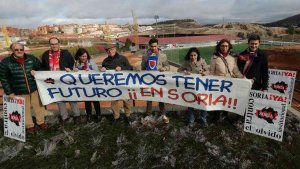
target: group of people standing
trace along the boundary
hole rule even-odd
[[[5,93],[11,98],[18,96],[25,97],[26,133],[33,134],[36,128],[32,119],[31,110],[32,105],[36,118],[36,123],[40,129],[45,130],[48,128],[44,121],[45,108],[41,103],[34,78],[35,72],[40,70],[49,71],[77,71],[82,70],[86,71],[93,70],[99,70],[98,65],[94,63],[87,50],[83,48],[79,48],[73,58],[69,51],[60,48],[60,39],[53,37],[49,39],[50,50],[43,53],[41,61],[35,57],[24,52],[24,45],[17,43],[13,43],[10,47],[13,53],[0,63],[0,79]],[[192,74],[199,74],[200,76],[213,75],[231,78],[243,78],[252,79],[253,83],[252,89],[259,90],[267,90],[268,78],[268,63],[266,55],[259,49],[260,39],[258,35],[253,34],[249,36],[248,43],[249,47],[244,51],[238,55],[231,53],[232,45],[229,40],[223,39],[218,42],[215,52],[212,56],[210,66],[207,65],[206,61],[202,58],[199,49],[194,47],[189,49],[185,57],[185,61],[177,71],[187,75]],[[149,42],[149,48],[143,56],[140,67],[134,68],[125,56],[119,54],[115,45],[108,45],[105,49],[108,56],[102,63],[100,71],[113,70],[117,71],[128,70],[137,70],[158,71],[162,72],[166,71],[170,71],[170,66],[166,55],[159,48],[159,44],[157,38],[152,38]],[[99,101],[85,101],[85,109],[87,122],[94,120],[98,123],[101,119],[101,107]],[[187,117],[188,125],[193,125],[195,121],[195,114],[199,115],[200,124],[207,126],[207,112],[188,107]],[[66,107],[66,101],[57,102],[60,117],[60,125],[63,127],[70,117]],[[121,123],[119,101],[111,101],[111,107],[114,119],[113,124]],[[74,123],[81,123],[80,112],[76,102],[70,101],[69,102],[73,116]],[[122,100],[124,105],[125,117],[125,121],[128,125],[130,121],[131,107],[130,100]],[[165,104],[159,101],[159,114],[165,124],[169,123],[169,119],[166,115]],[[217,121],[223,117],[227,118],[228,112],[218,111],[213,113],[214,117],[213,119]],[[146,114],[152,115],[152,101],[147,101]],[[96,114],[92,117],[92,105],[94,106]]]
[[[268,87],[268,61],[266,56],[263,51],[259,49],[260,41],[259,35],[253,34],[248,37],[248,48],[239,54],[234,54],[231,50],[233,47],[231,43],[228,39],[223,39],[218,42],[216,46],[215,52],[212,57],[209,68],[207,64],[203,58],[202,60],[199,50],[196,48],[190,48],[185,58],[185,61],[182,65],[178,70],[178,72],[183,72],[186,74],[194,73],[202,76],[209,75],[221,76],[231,78],[244,78],[251,79],[253,83],[252,88],[254,90],[259,90],[266,91]],[[196,111],[200,115],[199,119],[201,124],[205,126],[207,125],[207,112],[202,110],[198,110],[188,107],[188,125],[193,125],[195,119],[194,114]],[[228,112],[224,111],[215,111],[212,113],[213,117],[213,121],[217,123],[228,117]]]

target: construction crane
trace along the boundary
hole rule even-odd
[[[105,38],[107,42],[107,44],[111,44],[111,34],[109,26],[106,21],[105,24],[106,25],[105,28],[105,33],[104,31],[106,38]]]
[[[137,46],[139,46],[139,39],[138,30],[139,26],[137,22],[137,19],[133,12],[133,11],[132,9],[132,14],[133,22],[132,31],[134,36],[133,41],[136,45]]]
[[[4,38],[2,42],[1,41],[1,45],[4,45],[2,46],[0,47],[6,48],[10,46],[11,42],[10,38],[9,38],[7,29],[6,28],[5,24],[3,24],[2,27],[2,33]]]

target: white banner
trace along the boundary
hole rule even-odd
[[[282,141],[285,121],[287,110],[288,103],[288,99],[286,95],[272,93],[252,90],[250,92],[248,106],[245,117],[244,131],[252,133],[269,138],[279,141]]]
[[[268,92],[273,93],[289,95],[288,96],[289,101],[288,102],[289,106],[291,106],[293,95],[294,88],[296,77],[296,71],[282,70],[273,69],[269,69],[269,79]]]
[[[59,101],[101,101],[127,99],[142,100],[157,101],[185,106],[192,107],[204,110],[224,110],[243,115],[247,106],[248,95],[252,85],[251,81],[246,79],[237,79],[212,76],[186,75],[180,73],[151,71],[136,72],[130,71],[109,71],[105,72],[91,71],[68,72],[58,71],[37,71],[35,77],[42,102],[44,105]]]
[[[15,99],[10,99],[7,95],[3,95],[3,107],[4,127],[4,136],[21,141],[25,142],[26,140],[25,118],[25,99],[21,97],[15,97]]]

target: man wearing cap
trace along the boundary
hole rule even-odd
[[[53,37],[49,39],[50,49],[50,50],[45,51],[43,55],[42,56],[42,68],[43,70],[56,71],[71,71],[73,68],[74,64],[74,60],[72,56],[69,52],[70,51],[66,50],[60,49],[60,42],[58,38],[54,37]],[[58,108],[61,116],[60,117],[60,125],[63,127],[65,123],[69,118],[65,102],[63,101],[59,101],[61,102],[57,102]],[[77,102],[69,102],[71,106],[71,110],[73,111],[74,115],[74,123],[80,123],[80,111],[78,107],[77,106]]]
[[[43,130],[47,130],[47,126],[45,123],[44,114],[46,110],[40,101],[35,80],[34,79],[34,74],[36,70],[40,70],[40,61],[35,57],[31,55],[24,53],[24,45],[17,43],[13,43],[10,47],[12,51],[11,56],[4,58],[0,64],[0,78],[5,94],[9,96],[12,100],[17,96],[23,97],[25,100],[25,121],[26,133],[29,135],[33,134],[35,130],[34,125],[32,118],[31,111],[31,106],[32,106],[35,114],[36,120],[37,125],[38,124],[39,128]]]
[[[141,70],[154,71],[159,71],[161,72],[170,70],[170,66],[168,61],[167,58],[166,54],[163,53],[158,47],[158,40],[155,38],[151,38],[148,43],[150,48],[142,58],[141,66]],[[165,124],[169,123],[169,119],[166,115],[165,109],[165,105],[163,102],[159,102],[159,106],[160,114]],[[149,116],[152,112],[152,101],[147,101],[147,105],[146,112]]]
[[[102,65],[101,71],[104,72],[107,70],[113,70],[117,71],[126,70],[133,70],[133,68],[126,57],[117,53],[116,46],[114,43],[113,45],[109,45],[105,47],[105,49],[108,55],[108,57],[103,60]],[[113,111],[114,120],[113,124],[116,124],[120,122],[120,108],[118,104],[119,101],[117,100],[111,102],[111,106]],[[124,104],[125,116],[125,121],[128,125],[130,121],[130,119],[129,118],[131,113],[131,109],[130,100],[122,100],[123,104]]]

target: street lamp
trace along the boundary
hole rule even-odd
[[[159,18],[159,16],[158,15],[154,15],[154,19],[156,20],[156,38],[158,36],[157,33],[157,21]]]
[[[293,26],[293,31],[292,42],[294,42],[295,29],[296,28],[298,27],[293,25],[292,28]]]
[[[176,36],[176,32],[175,29],[176,23],[174,23],[173,28],[174,38]]]

